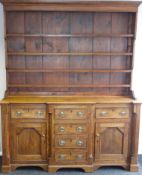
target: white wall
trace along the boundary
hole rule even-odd
[[[138,18],[137,37],[135,51],[135,58],[134,67],[133,80],[132,87],[135,92],[136,97],[142,100],[142,4],[139,9]],[[6,83],[5,66],[5,58],[4,41],[4,28],[3,13],[3,9],[1,4],[0,7],[0,99],[2,99],[3,98],[6,87]],[[142,154],[142,119],[141,119],[140,130],[139,150],[139,154]],[[1,143],[0,145],[0,154],[1,152]],[[142,118],[142,111],[141,113],[141,118]],[[1,142],[1,136],[0,138],[0,144]]]
[[[5,68],[5,55],[4,40],[4,26],[3,13],[3,9],[1,3],[0,5],[0,98],[1,100],[4,96],[4,94],[6,87],[6,75],[5,71],[6,73]],[[0,155],[2,154],[2,150],[1,137],[1,133],[0,135]],[[1,126],[1,119],[0,121],[0,126]],[[0,127],[0,131],[1,131],[1,127]]]
[[[136,97],[140,99],[142,102],[142,3],[139,8],[138,15],[137,33],[136,39],[135,52],[135,58],[134,67],[133,78],[132,87],[135,93]],[[139,144],[139,153],[142,154],[142,112],[141,113],[140,129]],[[141,106],[141,111],[142,111],[142,107]]]
[[[3,9],[1,3],[0,6],[0,99],[3,98],[5,89],[6,88],[6,84],[5,79],[6,81],[5,74],[5,56],[4,41],[4,26],[3,13]]]

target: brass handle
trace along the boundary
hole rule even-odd
[[[38,111],[36,114],[40,116],[44,114],[43,113],[42,111]]]
[[[89,159],[93,159],[93,155],[91,153],[89,156]]]
[[[62,160],[66,159],[65,158],[65,155],[63,154],[62,154],[58,157]]]
[[[61,146],[65,145],[65,141],[64,140],[60,140],[59,143],[60,147]]]
[[[64,132],[65,130],[66,129],[62,126],[59,128],[60,132]]]
[[[21,116],[22,114],[22,112],[20,111],[16,111],[16,116]]]
[[[83,155],[81,154],[79,154],[76,156],[77,160],[81,160],[83,157]]]
[[[64,117],[65,115],[65,114],[62,110],[59,114],[60,117]]]
[[[75,143],[79,146],[82,146],[83,145],[83,141],[81,140],[79,140]]]
[[[97,132],[96,137],[100,137],[100,134],[98,133]]]
[[[78,128],[77,126],[77,131],[79,132],[83,132],[84,128],[83,130],[83,127],[79,126]]]
[[[99,114],[102,116],[106,116],[108,113],[109,112],[103,111]]]
[[[85,114],[84,113],[80,111],[76,113],[78,114],[77,115],[80,117],[81,117]]]
[[[127,114],[125,111],[121,111],[119,114],[119,115],[124,116]]]

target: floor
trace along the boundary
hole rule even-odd
[[[40,169],[36,168],[37,169],[33,168],[21,168],[17,170],[14,172],[7,174],[10,175],[142,175],[142,157],[141,155],[139,159],[140,167],[139,172],[134,173],[130,172],[127,171],[119,167],[104,167],[99,169],[92,173],[84,173],[82,170],[78,169],[62,169],[60,170],[56,173],[48,173]],[[0,175],[3,175],[3,173],[0,173]]]

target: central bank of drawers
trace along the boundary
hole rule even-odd
[[[54,139],[55,153],[55,157],[54,157],[56,162],[67,163],[69,163],[73,161],[76,162],[82,163],[87,161],[88,141],[88,137],[89,131],[88,133],[89,126],[89,122],[88,111],[87,107],[79,106],[80,105],[76,106],[70,106],[65,108],[59,107],[60,108],[55,108],[54,113],[54,132],[55,136]]]

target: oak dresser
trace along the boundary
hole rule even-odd
[[[38,166],[49,172],[55,172],[61,168],[82,168],[86,172],[92,172],[98,168],[104,166],[120,166],[131,171],[138,171],[138,144],[140,113],[140,108],[141,102],[136,100],[131,89],[133,66],[133,51],[136,34],[137,16],[138,7],[141,1],[125,1],[69,0],[1,0],[4,8],[5,29],[6,64],[7,86],[5,94],[5,98],[0,102],[1,106],[2,124],[2,144],[3,149],[2,168],[2,172],[10,172],[14,170],[18,167],[27,166]]]

